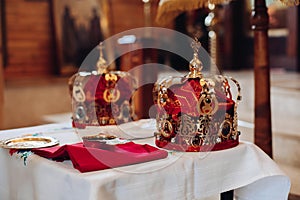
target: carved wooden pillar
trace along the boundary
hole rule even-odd
[[[0,0],[0,129],[2,128],[3,122],[3,117],[4,99],[4,76],[3,72],[4,62],[4,49],[3,38],[4,26],[3,21],[4,11],[4,1],[2,0]]]
[[[254,9],[252,13],[252,28],[254,31],[254,62],[255,102],[255,135],[254,142],[265,152],[272,158],[272,138],[271,117],[270,94],[270,73],[269,60],[268,37],[268,30],[269,18],[266,5],[265,0],[255,0]]]
[[[297,28],[297,46],[296,50],[297,54],[295,55],[297,55],[296,60],[297,58],[296,63],[296,71],[299,72],[300,72],[300,38],[299,40],[300,32],[300,24],[299,26],[300,18],[300,7],[298,4],[297,9],[297,13],[296,17],[297,16],[296,20]]]

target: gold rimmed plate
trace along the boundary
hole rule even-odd
[[[19,137],[8,139],[1,141],[0,142],[0,146],[4,148],[13,149],[30,149],[39,148],[50,147],[59,144],[59,141],[56,139],[51,137],[45,136],[28,136],[24,137]]]

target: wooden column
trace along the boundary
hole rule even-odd
[[[4,51],[3,36],[4,26],[3,22],[4,10],[4,1],[2,0],[0,0],[0,129],[2,128],[3,122],[3,117],[4,99],[4,77],[3,73],[4,61]]]
[[[295,16],[297,16],[296,20],[297,30],[296,34],[297,32],[297,46],[296,51],[297,49],[296,66],[297,64],[296,68],[296,71],[299,72],[300,72],[300,38],[299,40],[300,32],[300,24],[299,26],[300,18],[300,7],[298,4],[297,9],[297,15]]]
[[[286,47],[287,57],[292,60],[292,66],[295,71],[300,72],[300,38],[299,40],[300,32],[300,24],[299,26],[300,20],[300,6],[292,6],[287,8],[287,18],[286,23],[288,31],[287,39],[287,43]]]
[[[252,13],[252,28],[254,31],[254,63],[255,101],[255,132],[254,141],[256,145],[257,145],[272,158],[272,138],[271,117],[270,94],[270,73],[269,60],[268,37],[268,30],[269,18],[266,5],[265,0],[255,0],[254,9]]]

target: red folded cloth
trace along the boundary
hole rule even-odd
[[[83,143],[71,144],[73,145],[56,146],[47,148],[33,149],[32,152],[43,157],[48,158],[55,160],[61,161],[66,159],[70,159],[72,161],[74,168],[78,169],[81,172],[86,172],[106,169],[128,165],[133,164],[145,162],[159,159],[166,158],[168,154],[166,150],[161,150],[157,148],[147,144],[142,145],[131,142],[126,143],[114,145],[114,148],[109,149],[102,149],[89,147],[85,147]]]

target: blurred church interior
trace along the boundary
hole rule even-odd
[[[1,115],[0,126],[2,130],[70,120],[70,114],[72,110],[70,97],[67,83],[70,76],[78,70],[85,57],[100,41],[122,32],[130,29],[148,26],[161,27],[156,18],[159,0],[105,0],[95,0],[96,3],[78,8],[67,0],[60,1],[34,0],[0,0],[0,109]],[[300,157],[296,156],[300,150],[300,113],[298,108],[300,96],[300,32],[300,6],[288,7],[277,1],[267,2],[270,20],[269,33],[270,72],[271,76],[271,105],[273,137],[273,151],[274,159],[290,177],[292,181],[291,193],[300,196]],[[239,107],[240,127],[242,134],[242,139],[253,142],[254,133],[254,85],[253,52],[253,32],[251,28],[250,16],[253,5],[249,0],[240,0],[218,5],[213,8],[202,8],[195,10],[181,13],[166,27],[194,37],[196,35],[205,49],[210,53],[222,74],[232,75],[239,80],[243,89],[243,100]],[[167,64],[179,71],[188,71],[188,61],[164,51],[152,49],[145,49],[130,52],[119,57],[112,65],[111,69],[127,71],[138,65],[146,63],[158,63]],[[139,104],[139,118],[151,117],[148,112],[152,104],[142,99]],[[144,99],[151,99],[151,86],[146,86],[140,92]],[[130,48],[130,45],[139,45],[140,40],[148,40],[144,38],[137,38],[135,44],[125,44],[120,48]]]

